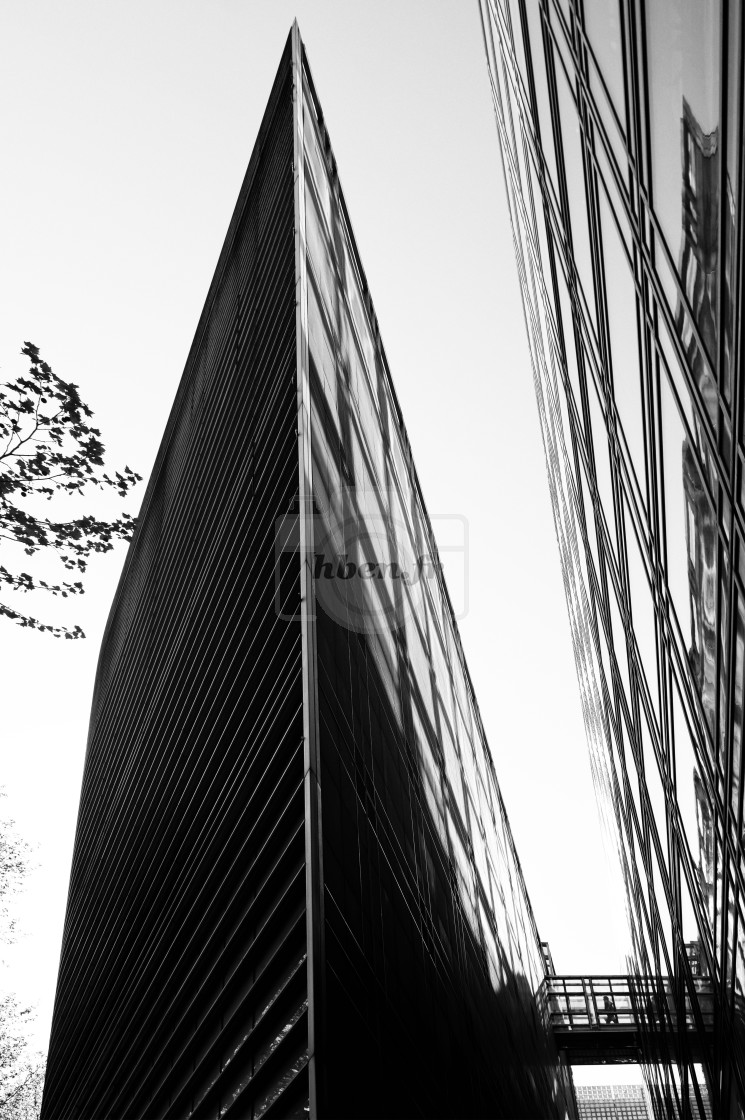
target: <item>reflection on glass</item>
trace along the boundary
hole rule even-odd
[[[608,436],[603,411],[599,401],[593,379],[588,377],[588,399],[590,407],[590,421],[594,451],[594,460],[595,474],[604,518],[609,539],[614,550],[617,549],[613,493]]]
[[[659,703],[657,670],[655,614],[646,568],[640,552],[638,539],[628,507],[624,502],[626,530],[626,552],[627,556],[632,615],[632,626],[648,687],[656,712],[659,716]]]
[[[627,698],[631,696],[627,638],[613,580],[608,579],[608,595],[612,632],[613,646],[624,692]]]
[[[619,0],[597,0],[584,6],[585,29],[597,63],[593,60],[588,61],[589,81],[602,122],[603,128],[611,146],[623,180],[627,178],[627,160],[625,140],[626,120],[624,85],[622,28],[620,14]],[[603,147],[600,138],[596,136],[595,147],[596,153]]]
[[[530,37],[534,79],[538,112],[538,125],[541,141],[541,153],[545,161],[555,198],[558,194],[558,175],[554,143],[552,120],[549,99],[546,57],[544,53],[541,10],[539,4],[526,5],[526,13]]]
[[[688,563],[688,580],[690,599],[691,641],[689,659],[712,737],[715,731],[717,689],[716,668],[717,640],[716,596],[717,586],[717,543],[716,522],[707,496],[703,488],[698,460],[687,439],[683,446],[683,484],[685,499],[685,535]]]
[[[586,305],[594,327],[596,319],[592,258],[586,205],[583,149],[581,131],[575,103],[562,68],[557,67],[557,88],[560,111],[564,155],[568,179],[568,194],[573,252]]]
[[[657,0],[646,6],[648,58],[654,59],[650,97],[651,106],[653,205],[674,259],[680,242],[681,217],[680,134],[685,102],[696,116],[703,135],[715,136],[719,125],[719,0]]]
[[[563,270],[559,266],[557,270],[557,282],[561,314],[560,328],[563,336],[567,370],[576,412],[576,422],[580,433],[584,434],[583,429],[583,408],[580,384],[580,368],[577,354],[575,336],[575,328],[570,299]]]
[[[730,801],[733,815],[737,819],[740,806],[741,782],[744,685],[745,663],[745,614],[741,597],[737,597],[737,615],[735,640],[734,699],[731,734],[732,742]]]
[[[641,494],[646,497],[644,421],[639,354],[636,293],[630,267],[605,196],[600,194],[600,212],[604,258],[607,275],[608,322],[610,338],[613,394]]]
[[[563,1090],[532,1008],[542,973],[542,958],[521,874],[517,867],[490,754],[478,716],[403,429],[399,418],[336,181],[329,177],[325,143],[308,94],[306,120],[306,244],[309,276],[307,301],[313,506],[315,639],[320,647],[318,697],[323,850],[329,852],[324,921],[329,983],[339,1031],[334,1040],[334,1073],[341,1077],[346,1043],[341,1026],[355,1011],[360,975],[370,968],[375,973],[367,988],[377,1033],[389,1029],[395,1017],[409,1066],[454,1058],[467,1035],[468,1016],[475,1013],[488,1025],[489,1038],[516,1031],[530,1058],[532,1085],[506,1087],[515,1108],[548,1114]],[[421,1006],[434,998],[438,1012],[422,1027]]]
[[[547,233],[559,264],[557,307],[566,352],[568,395],[586,402],[578,423],[551,395],[552,345],[543,338],[529,256],[522,245],[523,283],[557,526],[569,499],[555,431],[561,428],[571,449],[573,483],[587,514],[587,562],[560,544],[566,587],[599,574],[598,601],[609,600],[598,630],[567,594],[576,650],[592,642],[611,694],[601,685],[587,707],[588,739],[598,734],[608,761],[623,757],[614,721],[629,721],[634,752],[642,748],[641,788],[630,750],[626,752],[629,816],[650,796],[653,830],[665,851],[660,869],[644,827],[639,844],[619,842],[629,867],[629,909],[642,968],[683,974],[685,957],[707,989],[738,1041],[726,1042],[705,1073],[682,1060],[679,1068],[662,1063],[650,1073],[661,1091],[680,1092],[682,1108],[694,1079],[710,1094],[715,1114],[745,1116],[745,928],[745,900],[732,868],[745,869],[742,724],[745,687],[745,607],[740,600],[745,561],[739,553],[745,495],[745,399],[737,370],[741,269],[742,88],[745,57],[742,5],[710,0],[650,0],[638,9],[615,0],[519,5],[530,46],[524,62],[538,61],[535,78],[542,140],[549,111],[562,148],[557,167],[564,212],[552,213]],[[662,959],[649,939],[635,883],[649,881],[652,917],[658,908],[664,922]],[[624,655],[628,623],[654,703],[630,690]],[[714,947],[721,975],[705,976],[712,931],[727,944]],[[531,155],[532,133],[513,139]],[[632,153],[627,168],[622,133],[627,128]],[[588,495],[599,496],[597,532]],[[579,684],[585,699],[586,677],[578,654]],[[563,248],[572,242],[564,285]],[[580,50],[585,33],[594,57]],[[515,237],[524,243],[527,232],[516,224]],[[624,185],[615,184],[614,156]],[[583,329],[574,334],[573,313]]]
[[[636,834],[632,835],[638,835],[643,827],[643,819],[641,806],[640,785],[640,776],[634,751],[631,746],[632,740],[624,711],[622,715],[622,732],[626,742],[625,761],[625,766],[631,798],[631,802],[627,801],[627,809],[633,804],[636,820]],[[631,812],[628,816],[631,820]]]
[[[687,542],[696,540],[697,522],[692,513],[690,517],[686,489],[694,500],[701,490],[695,458],[688,452],[684,460],[684,454],[690,446],[676,403],[666,377],[660,377],[660,395],[662,427],[663,486],[665,507],[666,563],[666,579],[681,632],[685,640],[691,635],[691,648],[700,649],[700,641],[696,636],[689,582],[689,558]],[[703,525],[711,523],[711,516],[702,506],[700,520]],[[684,484],[684,462],[688,464],[687,478]]]
[[[710,915],[713,911],[714,870],[714,855],[713,814],[690,729],[688,720],[685,716],[677,682],[673,683],[673,705],[676,794],[689,848],[696,865],[698,885],[705,913]]]
[[[665,808],[665,794],[658,759],[653,745],[652,736],[643,710],[640,717],[643,764],[645,787],[649,797],[652,817],[660,842],[663,854],[667,859],[667,816]]]

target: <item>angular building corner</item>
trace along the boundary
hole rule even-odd
[[[745,657],[745,440],[742,363],[743,29],[740,4],[673,0],[479,0],[564,581],[593,768],[602,812],[612,829],[626,886],[634,992],[644,993],[638,1015],[646,1077],[657,1117],[745,1117],[745,861],[742,736]]]
[[[574,1117],[573,1089],[537,999],[544,974],[540,942],[467,670],[318,99],[296,25],[288,40],[149,485],[105,633],[95,687],[42,1111],[44,1120],[285,1117]]]

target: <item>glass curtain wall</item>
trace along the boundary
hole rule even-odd
[[[534,999],[544,974],[540,944],[437,555],[339,182],[324,120],[304,57],[300,108],[304,155],[305,285],[312,497],[308,547],[312,553],[321,811],[322,921],[324,1012],[316,1027],[325,1058],[319,1061],[319,1111],[328,1116],[573,1115],[572,1096]]]
[[[591,751],[603,813],[614,826],[628,897],[634,968],[642,978],[673,977],[676,999],[645,1021],[649,1084],[660,1115],[703,1115],[710,1102],[716,1115],[742,1117],[745,1099],[745,863],[741,790],[745,600],[742,382],[739,329],[742,154],[742,34],[740,6],[716,0],[481,0],[481,14],[566,590]],[[674,1031],[675,1016],[688,1000],[696,1017],[703,991],[714,996],[717,1023],[708,1061],[696,1063]],[[661,1033],[670,1035],[676,1062],[653,1062]]]

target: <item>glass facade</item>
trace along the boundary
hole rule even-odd
[[[293,130],[291,52],[287,44],[265,115],[260,146],[255,149],[154,468],[105,632],[95,686],[42,1108],[43,1120],[108,1120],[194,1116],[232,1118],[271,1114],[303,1116],[308,1097],[308,1006],[305,873],[302,656],[299,627],[285,625],[275,612],[274,527],[277,507],[290,508],[297,490],[295,299],[292,235],[294,208],[292,176]],[[279,597],[289,599],[292,589],[283,583]]]
[[[708,1061],[696,1062],[680,1040],[675,1063],[652,1062],[654,1039],[645,1042],[649,1088],[658,1115],[700,1115],[745,1116],[745,850],[742,814],[742,738],[745,629],[743,380],[741,370],[742,28],[740,6],[716,0],[481,0],[481,12],[535,383],[588,738],[601,807],[613,829],[627,889],[632,968],[641,979],[670,978],[680,1008],[703,992],[714,999],[716,1030]],[[664,1016],[648,1030],[670,1030]]]
[[[535,997],[544,974],[540,944],[439,562],[317,95],[303,54],[302,97],[298,99],[298,127],[303,155],[299,206],[302,216],[300,367],[306,407],[303,412],[304,563],[307,569],[309,649],[316,645],[315,692],[319,799],[318,835],[322,885],[319,937],[323,1007],[318,1023],[318,1112],[331,1116],[562,1116],[573,1109],[571,1090],[538,1014]]]
[[[299,628],[285,625],[276,614],[273,539],[277,507],[291,507],[297,488],[295,296],[292,242],[294,203],[292,176],[293,130],[291,52],[287,44],[249,168],[155,465],[106,628],[97,670],[42,1108],[43,1120],[107,1120],[193,1116],[233,1118],[275,1113],[303,1116],[308,1097],[308,1006],[305,875],[302,655]],[[292,595],[286,582],[279,590],[283,602]]]
[[[572,1086],[536,997],[544,974],[540,942],[467,670],[318,100],[296,26],[287,45],[148,489],[105,634],[96,683],[43,1105],[44,1120],[286,1117],[574,1117]]]
[[[652,1120],[644,1087],[631,1085],[618,1086],[577,1086],[575,1090],[577,1102],[579,1120]]]

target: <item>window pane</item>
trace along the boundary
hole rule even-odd
[[[655,616],[651,590],[645,565],[640,552],[639,544],[628,507],[625,506],[626,538],[630,591],[632,610],[633,630],[650,693],[659,719]]]
[[[592,262],[587,213],[582,138],[575,103],[562,68],[557,67],[557,86],[566,172],[573,248],[586,303],[594,327],[596,320]]]
[[[719,127],[719,0],[702,0],[695,4],[680,0],[657,0],[646,5],[648,56],[655,64],[649,67],[651,81],[651,145],[654,207],[674,260],[678,258],[682,224],[681,190],[683,181],[681,137],[684,106],[688,107],[703,136],[714,137]]]
[[[600,192],[600,210],[603,245],[604,263],[607,279],[608,320],[612,366],[613,394],[631,457],[632,464],[642,495],[646,497],[644,438],[641,374],[639,362],[637,307],[636,291],[630,267],[605,195]]]

